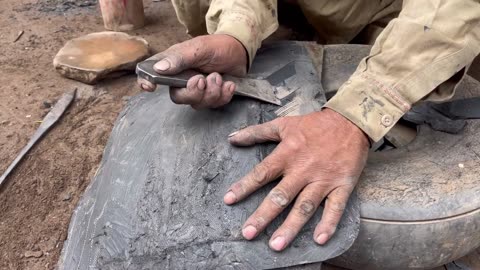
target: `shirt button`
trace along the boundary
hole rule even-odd
[[[386,127],[388,127],[392,125],[393,124],[393,120],[392,116],[387,114],[388,115],[383,115],[381,119],[381,123]]]

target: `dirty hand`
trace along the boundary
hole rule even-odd
[[[269,244],[273,250],[280,251],[287,247],[294,239],[301,229],[313,215],[323,199],[327,198],[323,215],[314,232],[314,239],[320,245],[324,244],[332,237],[340,220],[347,203],[349,196],[354,188],[365,165],[369,147],[369,142],[363,131],[341,115],[329,108],[322,111],[300,116],[279,118],[261,125],[251,126],[231,134],[228,140],[233,144],[239,146],[246,146],[269,141],[275,141],[279,142],[276,149],[243,178],[231,186],[224,197],[224,202],[229,205],[239,202],[266,184],[282,176],[282,180],[270,192],[261,204],[243,225],[242,234],[246,239],[251,240],[267,227],[293,200],[298,195],[292,209],[284,222],[271,237]]]
[[[193,69],[203,73],[209,74],[208,76],[196,75],[189,79],[187,87],[182,89],[174,88],[170,88],[170,96],[173,102],[179,104],[189,104],[195,109],[220,107],[230,102],[236,87],[234,83],[230,81],[223,81],[222,76],[217,72],[230,74],[236,76],[245,76],[247,67],[247,54],[245,49],[239,41],[229,35],[217,34],[200,36],[184,42],[175,45],[163,52],[153,56],[150,59],[160,60],[154,66],[155,71],[160,74],[173,75],[185,70]],[[138,83],[145,91],[154,91],[156,86],[144,79],[138,77]]]

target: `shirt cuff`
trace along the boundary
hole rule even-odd
[[[226,34],[233,37],[242,43],[248,54],[248,63],[250,68],[257,51],[260,47],[263,40],[274,32],[278,27],[278,23],[271,23],[264,29],[257,22],[255,18],[240,11],[233,10],[221,15],[221,18],[218,23],[214,21],[207,21],[207,29],[215,29],[214,34]]]
[[[388,86],[365,72],[357,72],[346,82],[342,85],[337,94],[328,101],[324,106],[333,110],[341,114],[360,128],[375,142],[380,140],[410,108],[411,106],[399,93],[394,87]]]

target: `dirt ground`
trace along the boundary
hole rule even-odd
[[[103,150],[117,115],[129,97],[140,92],[135,83],[136,77],[132,75],[90,86],[62,78],[53,68],[52,59],[67,40],[85,34],[104,30],[100,12],[95,0],[6,0],[1,2],[0,20],[0,172],[4,171],[39,125],[38,121],[48,113],[50,104],[55,102],[65,91],[78,88],[78,97],[60,121],[34,149],[16,169],[0,192],[0,269],[54,269],[66,236],[72,212],[84,190],[95,173],[101,159]],[[149,1],[144,1],[148,26],[130,34],[144,37],[155,51],[160,51],[187,38],[184,29],[176,20],[170,1]],[[22,29],[24,33],[17,42],[13,42]]]

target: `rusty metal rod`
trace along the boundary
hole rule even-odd
[[[4,173],[0,178],[0,189],[8,176],[15,168],[29,151],[42,137],[59,119],[63,114],[74,99],[76,93],[76,89],[75,89],[64,94],[47,115],[46,115],[41,124],[30,140],[27,144],[20,152]]]

